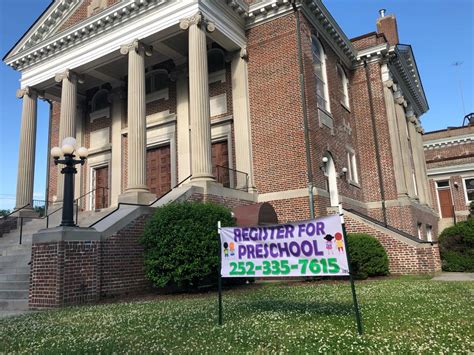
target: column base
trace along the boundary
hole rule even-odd
[[[130,190],[123,193],[118,196],[118,202],[121,203],[130,203],[146,205],[155,200],[157,196],[154,194],[148,191],[144,190]]]
[[[189,179],[192,181],[216,181],[215,177],[211,174],[211,175],[205,173],[202,173],[198,174],[193,174],[191,178]]]
[[[30,218],[34,218],[39,217],[39,212],[36,212],[34,209],[30,208],[25,208],[13,214],[13,216],[18,217]]]

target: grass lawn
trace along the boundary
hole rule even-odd
[[[312,353],[316,352],[361,353],[474,353],[474,282],[437,282],[422,278],[401,278],[360,282],[356,283],[364,325],[365,335],[361,337],[357,335],[352,306],[349,282],[331,284],[311,283],[285,284],[279,283],[224,292],[224,327],[217,326],[217,298],[215,293],[193,296],[158,297],[150,301],[77,307],[38,313],[0,320],[0,353],[20,352],[27,353],[94,353],[98,352],[137,353],[204,353],[265,353],[269,352]]]

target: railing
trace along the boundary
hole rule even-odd
[[[24,205],[23,207],[19,208],[0,218],[0,238],[3,234],[8,233],[13,229],[20,228],[19,244],[22,244],[22,239],[24,219],[26,218],[31,219],[40,219],[44,217],[47,212],[48,201],[42,200],[33,200],[31,204]],[[33,215],[29,216],[22,216],[21,214],[14,216],[13,215],[17,214],[21,211],[33,207],[33,212],[38,214],[39,218]]]
[[[177,184],[165,193],[149,203],[150,204],[141,204],[129,203],[119,202],[117,207],[112,211],[90,225],[89,228],[91,228],[100,222],[104,220],[119,210],[121,206],[132,206],[149,207],[151,206],[167,195],[176,188],[183,184],[186,181],[191,178],[192,175],[190,175],[184,179]]]
[[[413,241],[420,243],[428,243],[432,245],[438,243],[435,241],[426,241],[422,239],[417,238],[406,232],[398,229],[389,225],[386,225],[382,222],[372,217],[366,215],[356,210],[350,209],[343,209],[358,216],[368,220],[369,221],[373,223],[381,226],[393,232],[401,235]]]
[[[233,189],[237,190],[248,191],[248,182],[249,178],[247,173],[234,169],[228,167],[217,165],[216,168],[216,175],[215,177],[217,182],[222,184],[224,187]]]

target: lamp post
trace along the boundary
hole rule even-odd
[[[75,165],[79,164],[83,165],[88,155],[88,151],[87,148],[83,147],[76,149],[77,143],[75,138],[71,137],[67,137],[62,142],[62,147],[53,147],[51,150],[51,154],[54,159],[55,165],[61,164],[66,165],[62,168],[61,172],[64,176],[63,210],[62,215],[62,220],[60,226],[75,227],[74,218],[74,176],[77,172]],[[75,152],[80,159],[79,160],[75,159]],[[64,159],[59,160],[63,154]]]

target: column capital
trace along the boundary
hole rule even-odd
[[[244,60],[248,61],[248,54],[247,47],[245,46],[241,48],[239,54],[240,58]]]
[[[65,79],[67,79],[71,81],[75,81],[81,84],[84,83],[84,76],[73,71],[67,68],[64,72],[58,73],[55,76],[55,81],[59,83],[60,82],[61,82]]]
[[[153,51],[153,47],[149,45],[147,45],[137,39],[136,39],[131,42],[131,43],[123,45],[122,44],[120,48],[120,52],[122,55],[126,55],[130,53],[130,51],[134,50],[137,54],[144,54],[149,57],[152,55]]]
[[[392,79],[388,79],[388,80],[383,81],[383,85],[388,88],[393,88],[394,84],[393,80]]]
[[[35,99],[39,96],[43,96],[43,92],[31,87],[27,86],[25,87],[17,90],[16,94],[17,98],[22,98],[26,95],[34,99]]]
[[[182,30],[187,30],[190,26],[195,25],[200,26],[204,26],[207,31],[211,33],[215,31],[215,24],[209,20],[205,18],[204,17],[201,12],[197,12],[197,13],[187,18],[181,19],[179,25]]]

